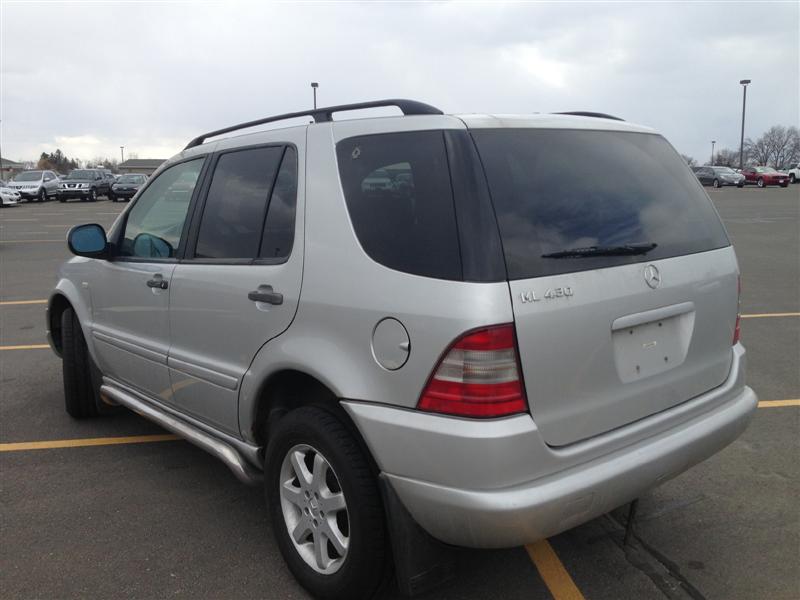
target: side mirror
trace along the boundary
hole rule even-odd
[[[73,227],[69,232],[67,238],[69,250],[77,256],[81,256],[91,258],[105,258],[107,250],[107,241],[106,234],[102,226],[95,224],[86,224]]]

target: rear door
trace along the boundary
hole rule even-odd
[[[503,242],[524,378],[532,415],[547,443],[556,447],[571,444],[674,406],[721,384],[728,374],[737,308],[737,265],[722,225],[710,201],[682,160],[662,137],[646,133],[552,129],[479,129],[472,132],[486,170]]]
[[[302,276],[302,212],[297,210],[297,199],[302,197],[303,156],[298,151],[304,138],[304,130],[287,133],[295,143],[282,143],[224,151],[216,155],[204,203],[195,214],[192,238],[186,259],[173,272],[170,314],[171,346],[168,360],[172,391],[168,403],[229,433],[238,435],[238,394],[242,379],[259,348],[289,327],[297,308]]]

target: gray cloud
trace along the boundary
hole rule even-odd
[[[748,135],[757,135],[774,123],[798,124],[800,108],[800,6],[796,3],[529,4],[473,3],[388,4],[384,3],[219,4],[73,3],[58,4],[1,4],[0,106],[3,156],[28,159],[59,147],[70,156],[118,156],[120,144],[141,156],[169,156],[199,132],[266,115],[302,109],[311,103],[310,80],[320,81],[320,104],[334,104],[386,97],[410,97],[433,103],[447,112],[539,112],[582,109],[608,112],[658,128],[681,151],[705,161],[713,138],[721,146],[738,147],[742,77],[754,80],[748,92]]]

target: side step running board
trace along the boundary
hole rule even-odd
[[[260,483],[263,479],[263,474],[250,464],[233,446],[214,437],[208,433],[157,408],[118,388],[105,384],[100,387],[100,394],[109,398],[115,403],[125,406],[145,418],[154,422],[222,460],[231,470],[238,479],[244,483],[252,485]]]

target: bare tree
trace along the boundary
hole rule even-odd
[[[772,127],[756,140],[748,138],[745,143],[745,147],[749,155],[756,164],[780,167],[800,159],[800,133],[797,127],[788,127],[777,125]]]
[[[726,148],[722,148],[715,153],[714,164],[718,166],[738,167],[739,161],[739,152],[736,150]]]
[[[682,157],[687,164],[687,165],[691,167],[697,165],[697,161],[692,157],[687,155],[681,154],[681,159]]]

